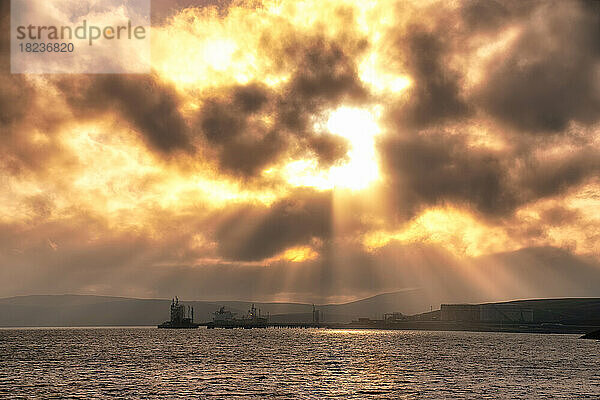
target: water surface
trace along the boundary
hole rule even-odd
[[[573,335],[400,331],[351,331],[308,329],[198,330],[159,330],[155,328],[81,328],[39,329],[0,329],[0,398],[50,398],[229,399],[408,399],[586,398],[600,399],[600,342],[579,340]]]

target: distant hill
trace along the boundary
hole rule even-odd
[[[0,299],[0,326],[138,326],[155,325],[168,319],[170,300],[160,299],[140,299],[120,297],[81,295],[32,295],[6,298]],[[256,303],[240,301],[185,301],[185,305],[194,306],[196,321],[210,321],[214,311],[223,306],[240,316],[244,315],[253,304],[265,314],[269,314],[274,321],[284,321],[303,322],[312,320],[312,304],[294,303]],[[406,292],[396,292],[383,294],[350,303],[322,305],[317,306],[323,315],[324,320],[331,322],[348,322],[359,317],[380,317],[383,313],[399,311],[407,296]]]
[[[157,299],[140,299],[117,297],[77,295],[34,295],[32,296],[22,296],[0,299],[0,326],[139,326],[154,325],[169,319],[169,308],[171,300]],[[312,304],[282,303],[255,303],[256,307],[260,308],[263,313],[268,313],[281,320],[283,315],[290,320],[306,320],[307,316],[312,318]],[[253,303],[237,301],[210,302],[200,301],[186,301],[185,304],[195,307],[195,321],[209,321],[212,317],[212,313],[222,306],[240,315],[244,315]],[[329,314],[330,321],[350,321],[355,315],[343,316]]]
[[[0,299],[0,326],[6,327],[15,326],[142,326],[155,325],[168,319],[170,300],[158,299],[138,299],[119,297],[76,295],[34,295]],[[600,326],[600,298],[571,298],[565,299],[522,300],[510,302],[534,309],[537,320],[558,323],[577,323],[597,321]],[[326,322],[348,322],[359,317],[379,318],[383,313],[401,311],[405,301],[409,301],[415,295],[409,291],[382,294],[357,301],[341,304],[318,305]],[[310,321],[312,317],[312,305],[299,303],[254,303],[264,314],[269,313],[273,321]],[[252,302],[232,301],[217,302],[195,301],[184,302],[195,307],[195,321],[209,321],[213,312],[223,305],[242,316],[250,307]]]
[[[124,325],[128,326],[155,325],[168,319],[170,300],[158,299],[141,299],[118,297],[83,295],[32,295],[0,299],[0,326],[97,326]],[[208,321],[212,319],[212,313],[222,306],[242,317],[253,304],[265,314],[270,314],[273,320],[301,322],[312,320],[312,304],[294,303],[256,303],[240,301],[186,301],[185,304],[195,307],[195,321]],[[399,311],[407,299],[407,291],[383,294],[361,300],[343,304],[318,305],[324,319],[330,322],[348,322],[361,316],[376,317],[388,312]]]

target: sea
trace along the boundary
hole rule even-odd
[[[600,341],[578,339],[578,335],[410,331],[301,329],[233,329],[161,330],[149,327],[104,328],[48,328],[0,329],[0,398],[13,399],[600,399]]]

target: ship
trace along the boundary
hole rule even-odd
[[[170,308],[170,320],[162,323],[158,325],[158,328],[163,329],[194,329],[199,327],[200,324],[194,323],[194,307],[186,306],[180,303],[178,297],[174,297],[172,301]]]
[[[260,309],[257,309],[253,303],[247,315],[241,318],[236,318],[236,314],[222,307],[217,311],[213,313],[213,321],[208,323],[207,324],[207,328],[211,329],[216,328],[242,328],[246,329],[257,328],[266,328],[268,325],[268,316],[262,316]]]

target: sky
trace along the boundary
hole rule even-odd
[[[0,296],[67,293],[216,300],[342,302],[390,291],[412,292],[422,306],[447,301],[474,301],[537,297],[600,296],[600,2],[591,1],[440,1],[434,0],[152,1],[151,74],[9,74],[8,1],[2,0],[0,98]]]

